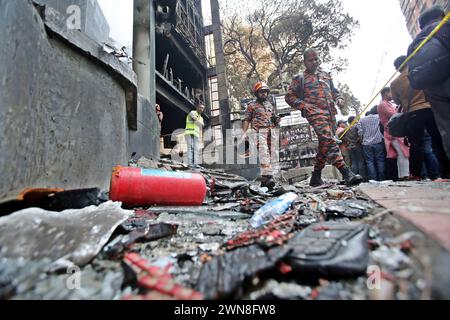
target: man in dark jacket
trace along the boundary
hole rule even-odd
[[[410,71],[409,78],[413,88],[419,90],[430,89],[441,85],[444,81],[450,77],[450,22],[446,22],[441,28],[417,53],[408,63],[408,67]],[[417,47],[425,40],[440,23],[445,16],[443,9],[439,6],[434,6],[423,12],[419,19],[420,24],[422,31],[417,35],[408,49],[408,56],[412,54]]]
[[[420,44],[435,28],[445,17],[445,12],[441,6],[435,5],[428,9],[423,12],[419,18],[419,24],[422,31],[417,35],[408,49],[408,57]],[[445,46],[450,50],[450,25],[447,21],[436,35],[436,38]]]
[[[422,47],[422,49],[408,62],[409,74],[408,78],[413,88],[424,90],[427,99],[431,104],[432,109],[436,123],[438,127],[447,156],[450,158],[450,74],[450,22],[448,21],[442,27],[434,37]],[[432,32],[445,16],[444,10],[438,6],[434,6],[421,14],[419,20],[422,30],[414,40],[408,50],[408,55],[412,53],[428,35]]]
[[[425,156],[425,146],[424,141],[425,129],[431,136],[434,150],[439,159],[442,169],[450,166],[450,162],[446,155],[443,145],[441,136],[437,127],[431,107],[430,103],[426,99],[424,92],[421,90],[414,90],[410,85],[408,78],[408,69],[405,65],[401,70],[400,67],[406,59],[406,55],[395,59],[394,66],[401,73],[391,84],[391,90],[394,101],[399,105],[401,105],[403,113],[408,113],[408,138],[411,145],[411,155],[410,159],[411,165],[411,173],[413,177],[420,179],[423,170],[422,169]],[[446,172],[432,176],[431,178],[435,179],[439,176],[447,176]],[[438,168],[433,168],[432,172],[438,172]]]

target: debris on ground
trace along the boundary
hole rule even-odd
[[[4,217],[0,218],[0,258],[20,258],[35,261],[47,258],[54,262],[61,259],[68,260],[79,266],[83,266],[93,259],[107,242],[112,234],[117,228],[122,223],[133,213],[122,209],[120,203],[106,202],[97,207],[91,206],[81,209],[67,210],[60,212],[54,212],[36,208],[26,209]]]
[[[131,249],[132,245],[139,242],[148,242],[153,241],[176,234],[178,226],[173,224],[159,223],[154,224],[149,224],[141,229],[137,229],[132,231],[126,235],[121,235],[117,237],[104,248],[104,252],[111,257],[115,257],[127,249]]]
[[[297,194],[291,192],[283,195],[271,201],[255,212],[253,216],[250,220],[250,224],[255,228],[259,228],[277,217],[281,215],[288,210],[291,205],[296,201],[298,197]]]
[[[106,193],[97,188],[86,189],[68,190],[53,188],[31,188],[20,191],[18,195],[9,198],[1,203],[0,204],[0,216],[5,215],[28,208],[40,208],[44,210],[58,212],[70,209],[82,209],[92,205],[97,206],[109,200]]]
[[[135,278],[135,282],[138,286],[150,291],[155,291],[163,295],[171,297],[177,300],[200,300],[203,298],[202,294],[191,289],[183,287],[173,281],[172,277],[168,272],[168,270],[153,266],[145,259],[134,253],[125,255],[124,262],[128,268],[129,272],[134,273],[129,278]],[[123,298],[127,300],[133,299],[130,295]],[[150,297],[141,296],[142,299],[147,299]]]
[[[147,300],[248,299],[253,300],[276,299],[326,300],[333,299],[428,299],[431,295],[430,257],[425,235],[418,231],[407,229],[398,218],[372,201],[358,188],[350,188],[330,179],[324,186],[312,189],[306,179],[291,185],[281,184],[271,191],[260,187],[259,183],[218,170],[199,168],[195,173],[203,177],[207,192],[202,204],[190,206],[170,206],[140,205],[124,211],[120,202],[107,202],[108,196],[98,189],[71,190],[51,189],[29,189],[1,204],[0,208],[9,208],[0,219],[0,299],[102,299]],[[143,158],[130,163],[132,168],[189,174],[190,170],[186,165],[168,160],[155,161]],[[272,210],[278,202],[280,209]],[[386,182],[382,186],[396,183]]]
[[[327,202],[326,207],[327,218],[332,219],[337,217],[358,218],[362,218],[369,214],[369,210],[373,208],[373,205],[369,204],[365,201],[361,200],[335,200]]]
[[[261,272],[275,268],[276,264],[284,257],[289,249],[282,247],[276,247],[266,250],[258,245],[252,245],[252,246],[240,248],[216,257],[212,260],[204,265],[201,272],[198,280],[197,289],[204,294],[205,298],[210,299],[229,298],[231,294],[241,286],[245,281],[254,276],[256,276]]]
[[[287,264],[291,266],[294,272],[299,276],[305,276],[331,279],[357,277],[365,275],[368,265],[369,259],[368,236],[368,228],[366,225],[357,223],[334,223],[326,222],[312,225],[296,235],[288,244],[292,249],[286,259]]]

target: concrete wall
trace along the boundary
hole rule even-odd
[[[99,43],[107,42],[109,38],[110,28],[104,15],[97,1],[98,0],[34,0],[43,5],[49,6],[55,9],[60,13],[67,18],[71,17],[73,15],[73,11],[68,10],[69,7],[75,5],[80,8],[80,16],[81,20],[80,23],[81,31],[89,37]]]
[[[139,96],[138,103],[138,120],[137,122],[138,130],[136,131],[129,130],[129,145],[128,147],[130,155],[135,152],[137,159],[143,156],[149,159],[158,159],[160,154],[160,139],[161,127],[155,113],[155,109],[148,100],[141,96]]]
[[[48,22],[30,1],[22,0],[18,1],[0,0],[0,100],[0,170],[2,174],[0,182],[0,198],[10,191],[27,187],[56,187],[73,188],[95,186],[108,189],[112,166],[120,164],[126,165],[132,151],[129,147],[129,128],[136,129],[130,135],[146,134],[144,130],[136,125],[137,109],[137,95],[134,72],[122,70],[118,60],[101,52],[101,46],[96,47],[81,32],[58,35],[49,30],[51,25],[57,30],[57,22]],[[74,42],[89,49],[84,50],[66,40],[74,36]],[[150,107],[146,117],[156,117]]]

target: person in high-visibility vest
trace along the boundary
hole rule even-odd
[[[203,112],[205,107],[201,104],[196,104],[196,110],[194,110],[187,115],[185,133],[185,137],[187,145],[187,149],[188,165],[193,168],[197,168],[199,163],[199,151],[200,138],[204,125],[204,121],[202,117]]]

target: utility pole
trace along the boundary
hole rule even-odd
[[[155,65],[155,19],[154,0],[134,0],[134,15],[133,38],[133,59],[134,57],[133,67],[138,79],[138,93],[147,99],[153,107],[156,103],[156,88]]]
[[[225,59],[223,45],[220,15],[220,8],[218,0],[210,0],[214,40],[214,45],[216,61],[216,71],[218,83],[218,90],[220,109],[222,117],[222,121],[221,122],[224,135],[225,137],[225,130],[231,128],[230,109],[230,103],[228,95],[226,75],[225,64]]]

